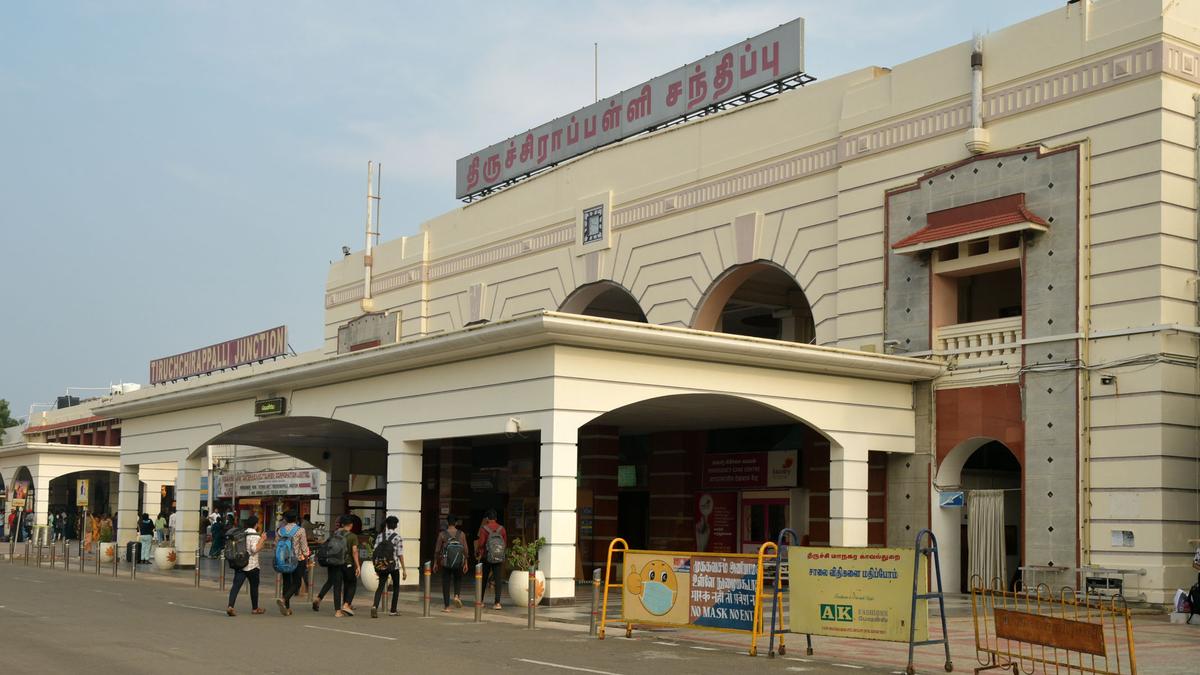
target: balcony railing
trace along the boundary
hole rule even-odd
[[[1021,343],[1022,339],[1021,316],[944,326],[935,332],[935,352],[954,362],[958,370],[973,368],[1003,368],[1015,374],[1021,363]]]

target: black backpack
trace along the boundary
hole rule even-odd
[[[454,570],[461,569],[465,561],[465,549],[458,533],[451,537],[448,531],[446,534],[447,538],[442,553],[442,569]]]
[[[323,566],[330,567],[343,566],[347,564],[347,545],[345,537],[345,531],[339,529],[332,534],[319,548],[317,553],[318,563]]]
[[[398,535],[392,534],[390,535],[384,535],[381,540],[374,549],[372,555],[372,563],[377,572],[384,573],[390,572],[396,569],[396,549],[393,542]]]
[[[1188,600],[1190,604],[1190,611],[1186,621],[1186,623],[1190,624],[1192,616],[1200,615],[1200,581],[1199,581],[1191,587],[1188,594]]]
[[[248,565],[250,557],[247,544],[247,533],[245,529],[240,528],[236,528],[226,533],[226,541],[224,551],[224,556],[231,569],[239,570],[243,569]]]

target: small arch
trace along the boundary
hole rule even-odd
[[[715,279],[703,296],[693,317],[692,325],[694,329],[804,343],[815,343],[815,326],[812,310],[804,291],[790,272],[772,261],[760,260],[729,268]]]
[[[303,416],[285,416],[265,419],[247,423],[221,433],[199,446],[191,453],[190,458],[204,457],[209,445],[237,445],[263,448],[298,459],[319,468],[324,466],[332,450],[350,452],[350,473],[385,474],[388,443],[382,436],[370,430],[352,423],[330,418]]]
[[[559,311],[568,313],[646,323],[648,319],[635,297],[624,287],[612,281],[604,280],[577,287],[561,304]]]

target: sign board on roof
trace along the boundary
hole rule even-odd
[[[156,384],[221,370],[285,355],[287,351],[287,336],[286,325],[180,354],[153,360],[150,364],[150,384]]]
[[[461,198],[703,109],[744,95],[803,72],[803,18],[792,21],[576,111],[457,160],[456,197]]]

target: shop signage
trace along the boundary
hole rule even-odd
[[[13,485],[12,494],[11,507],[19,509],[23,509],[26,504],[30,482],[28,481],[14,481]]]
[[[939,493],[939,506],[942,508],[961,508],[965,506],[965,496],[963,491],[944,491]]]
[[[75,501],[77,507],[85,508],[89,506],[89,480],[85,479],[76,479],[76,486]]]
[[[785,24],[595,103],[457,160],[456,196],[461,198],[671,121],[749,93],[803,72],[803,18]]]
[[[705,492],[697,495],[696,506],[696,550],[702,552],[732,553],[737,551],[737,492]]]
[[[150,362],[150,384],[156,384],[217,371],[285,355],[287,351],[287,331],[285,325],[268,330],[183,353],[154,360]]]
[[[237,497],[302,496],[318,496],[318,469],[295,469],[295,470],[254,472],[220,475],[217,484],[217,497],[224,498],[233,498],[235,483]]]
[[[256,400],[254,406],[254,415],[257,417],[262,417],[278,415],[282,415],[286,413],[286,399],[282,397],[271,398]]]
[[[785,451],[708,454],[704,455],[702,478],[702,485],[708,489],[739,489],[773,487],[797,487],[797,476],[798,454],[796,450]]]
[[[897,548],[842,548],[793,546],[788,548],[791,632],[830,636],[901,642],[909,642],[913,595],[914,550]],[[928,640],[927,600],[918,600],[915,640]],[[918,593],[924,593],[927,586],[926,562],[922,556]]]
[[[753,626],[757,572],[756,556],[724,556],[695,553],[683,556],[660,552],[630,552],[625,555],[625,574],[622,603],[623,619],[631,622],[662,625],[688,626],[735,631],[750,631]]]

